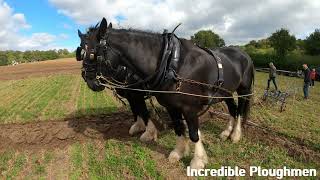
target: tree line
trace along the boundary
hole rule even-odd
[[[9,65],[23,63],[38,61],[42,61],[69,57],[75,57],[75,52],[70,52],[66,49],[58,49],[60,50],[56,50],[38,51],[40,50],[27,51],[21,52],[23,51],[15,51],[11,50],[5,51],[0,51],[0,65]]]
[[[297,39],[294,35],[290,33],[288,29],[281,28],[273,33],[267,38],[258,40],[253,40],[246,44],[239,47],[248,53],[253,60],[256,67],[266,67],[269,62],[273,62],[281,69],[294,70],[300,69],[302,64],[306,63],[313,67],[320,67],[320,30],[317,29],[304,39]],[[224,40],[221,37],[210,30],[202,30],[191,36],[191,40],[201,46],[209,48],[215,48],[225,46]]]

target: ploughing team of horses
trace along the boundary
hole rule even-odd
[[[135,121],[128,133],[132,135],[143,132],[139,140],[146,141],[156,140],[158,131],[153,123],[145,102],[145,97],[151,94],[167,111],[173,123],[176,136],[176,144],[168,158],[170,162],[178,161],[189,152],[189,143],[194,144],[195,148],[193,158],[190,163],[191,168],[197,169],[204,168],[208,160],[202,141],[199,122],[199,114],[207,110],[210,105],[224,101],[228,107],[229,112],[232,117],[229,121],[227,127],[220,135],[223,140],[230,139],[235,143],[240,140],[242,133],[242,127],[249,115],[251,98],[254,81],[254,67],[251,58],[243,51],[235,47],[223,47],[212,50],[197,46],[192,41],[177,37],[173,32],[156,33],[147,31],[115,28],[104,18],[96,26],[90,27],[86,33],[78,32],[81,42],[77,50],[77,60],[82,61],[82,77],[92,91],[101,91],[108,87],[114,88],[119,95],[127,99],[130,105]],[[236,91],[237,96],[233,96]]]

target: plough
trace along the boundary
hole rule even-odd
[[[299,91],[302,91],[302,88],[300,87],[294,87],[296,88],[291,88],[287,90],[282,92],[283,91],[271,90],[265,90],[263,95],[262,100],[265,101],[268,99],[269,99],[274,103],[280,104],[280,112],[283,112],[285,109],[286,105],[286,101],[289,96],[292,96],[294,99],[296,95]]]

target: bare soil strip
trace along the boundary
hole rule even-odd
[[[36,151],[42,149],[63,148],[70,144],[77,142],[86,142],[94,139],[101,140],[114,138],[115,139],[125,140],[130,137],[128,131],[132,123],[129,119],[132,119],[131,113],[123,110],[122,111],[105,115],[92,116],[88,116],[77,118],[68,118],[62,121],[38,122],[19,124],[12,124],[0,125],[0,152],[4,151],[8,149]],[[259,141],[267,144],[271,146],[277,146],[288,150],[288,154],[293,157],[301,159],[305,161],[320,162],[320,152],[317,151],[309,147],[302,143],[293,141],[281,136],[275,135],[274,133],[252,126],[247,126],[245,136],[253,141]],[[224,121],[225,116],[215,119],[215,121]]]
[[[68,118],[62,121],[37,122],[21,124],[12,124],[0,125],[0,152],[8,149],[23,150],[37,150],[42,149],[63,148],[75,142],[85,142],[91,139],[110,139],[108,138],[122,139],[129,138],[128,131],[132,123],[132,122],[127,120],[131,118],[131,113],[122,112],[118,112],[107,115],[92,116],[77,118]]]

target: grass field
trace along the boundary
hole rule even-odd
[[[160,133],[158,143],[145,144],[140,142],[136,136],[124,139],[116,138],[93,139],[89,141],[75,142],[68,144],[62,148],[45,148],[18,150],[13,148],[0,149],[0,179],[81,179],[146,179],[183,178],[186,174],[185,169],[193,156],[186,156],[179,164],[169,164],[166,158],[175,145],[175,137],[172,130],[165,130]],[[280,168],[284,166],[292,168],[316,168],[319,175],[320,167],[320,143],[320,84],[310,90],[310,100],[303,100],[301,90],[297,91],[296,95],[289,98],[287,104],[286,111],[279,113],[279,106],[273,103],[259,102],[266,85],[267,74],[257,73],[255,88],[255,105],[252,109],[251,120],[274,131],[276,135],[296,144],[302,144],[306,151],[311,152],[307,158],[304,153],[291,153],[296,149],[291,149],[276,141],[273,143],[264,139],[263,132],[260,138],[256,138],[260,135],[259,128],[248,131],[242,141],[237,144],[233,144],[228,141],[222,143],[217,136],[223,130],[226,124],[225,120],[217,118],[205,122],[201,126],[204,136],[204,142],[209,158],[208,168],[219,168],[224,165],[247,168],[251,165],[261,166],[267,168]],[[62,121],[68,118],[97,117],[101,114],[115,113],[121,104],[114,99],[111,92],[107,91],[100,93],[95,93],[89,90],[79,75],[64,74],[66,75],[50,75],[46,77],[36,77],[25,79],[0,81],[0,123],[9,125],[14,123]],[[279,86],[281,90],[287,90],[302,86],[302,80],[288,77],[278,77]],[[128,118],[122,121],[130,121]],[[252,130],[255,134],[249,134]]]

